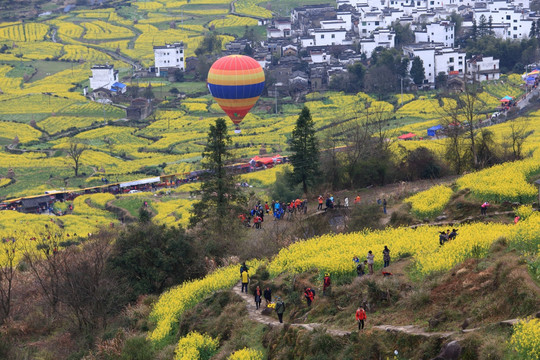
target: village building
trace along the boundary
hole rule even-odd
[[[185,71],[184,43],[180,42],[181,43],[166,44],[162,46],[154,46],[155,68],[155,72],[157,77],[165,76],[165,77],[177,70]]]
[[[466,73],[468,78],[473,81],[498,80],[500,77],[499,60],[492,57],[484,57],[481,55],[473,55],[471,59],[467,60],[467,68]]]
[[[414,32],[415,38],[415,42],[442,43],[446,47],[454,47],[454,41],[455,27],[452,22],[444,21],[435,23],[427,24],[425,30],[418,30]]]
[[[126,90],[126,86],[118,81],[118,70],[114,70],[114,66],[107,64],[105,65],[95,65],[91,67],[92,75],[89,77],[90,87],[93,91],[100,89],[104,89],[111,93],[124,93]]]

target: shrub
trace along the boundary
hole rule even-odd
[[[124,345],[120,359],[123,360],[150,360],[154,359],[154,351],[149,341],[142,337],[135,337],[127,339]]]
[[[211,338],[210,336],[201,334],[196,332],[192,332],[180,339],[175,352],[175,360],[208,360],[217,353],[219,345],[219,340]]]

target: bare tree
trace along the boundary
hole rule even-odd
[[[73,167],[75,175],[77,178],[79,169],[81,157],[82,155],[88,148],[86,145],[76,141],[70,141],[69,143],[69,147],[66,149],[67,155],[73,162]]]
[[[25,249],[24,256],[25,263],[29,266],[29,269],[47,302],[49,304],[51,313],[55,315],[58,311],[60,292],[59,284],[60,280],[60,260],[58,256],[58,250],[59,244],[63,238],[62,232],[53,232],[47,227],[43,232],[36,236],[35,240],[37,243],[35,247],[31,246]]]
[[[388,125],[388,120],[390,117],[390,111],[384,107],[384,104],[380,103],[373,104],[369,100],[358,104],[354,111],[354,117],[352,121],[343,124],[342,129],[342,135],[343,141],[346,145],[346,150],[344,154],[345,162],[345,167],[350,179],[350,185],[354,186],[354,181],[359,171],[363,171],[358,166],[361,161],[385,154],[391,144],[389,140],[391,136]]]
[[[512,160],[518,160],[523,158],[523,145],[527,137],[532,133],[528,131],[528,126],[527,122],[523,120],[519,120],[515,119],[510,122],[510,136],[509,138],[512,150]]]
[[[486,103],[479,98],[479,88],[474,84],[465,86],[465,91],[459,94],[453,98],[454,102],[449,102],[445,103],[440,112],[442,125],[445,127],[446,135],[451,138],[447,148],[446,155],[447,160],[451,161],[452,167],[459,173],[466,169],[464,159],[468,158],[471,169],[478,169],[480,164],[478,159],[476,142],[478,134],[478,121],[487,110]],[[466,156],[465,151],[470,156]]]
[[[115,306],[116,296],[120,290],[113,278],[107,274],[107,262],[112,250],[112,235],[101,233],[88,241],[81,247],[71,246],[62,251],[58,256],[59,260],[60,278],[59,286],[60,292],[59,300],[69,309],[72,316],[76,319],[79,330],[106,327],[108,317]]]
[[[16,240],[16,236],[10,236],[3,239],[0,248],[2,252],[0,255],[0,317],[0,323],[4,323],[11,313],[12,306],[12,294],[16,262],[15,264],[16,249],[15,244]]]

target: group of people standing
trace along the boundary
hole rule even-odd
[[[344,199],[344,203],[342,205],[340,200],[339,199],[335,200],[333,195],[326,195],[326,198],[319,194],[318,199],[318,206],[317,210],[322,210],[326,211],[328,209],[332,209],[335,207],[341,208],[342,207],[348,208],[349,206],[349,198],[347,195]],[[361,199],[360,195],[357,195],[354,200],[354,204],[356,205],[360,203]],[[323,209],[323,205],[325,206]]]
[[[457,229],[452,229],[452,231],[451,232],[448,228],[447,231],[443,231],[439,233],[439,242],[441,246],[445,244],[448,241],[455,239],[457,235]]]
[[[358,277],[365,275],[367,270],[369,275],[374,275],[374,268],[373,270],[375,256],[371,250],[369,250],[365,260],[361,262],[357,255],[353,257],[353,261],[356,265],[356,269]],[[386,244],[382,252],[383,256],[383,267],[385,268],[389,266],[391,258],[390,255],[390,251]],[[384,270],[383,273],[384,275]]]
[[[264,206],[260,201],[244,215],[244,213],[239,215],[240,220],[246,227],[252,227],[251,222],[253,219],[253,227],[256,229],[261,229],[264,221],[264,216],[272,213],[274,220],[279,220],[284,218],[291,219],[294,213],[300,213],[307,214],[307,199],[297,199],[290,202],[282,202],[273,200],[270,205],[267,201]]]

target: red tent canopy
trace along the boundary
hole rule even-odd
[[[411,133],[407,133],[409,134],[405,134],[398,137],[398,139],[404,139],[402,140],[411,139],[417,136],[418,135]]]
[[[274,164],[274,160],[281,156],[277,155],[273,157],[262,157],[256,156],[251,159],[257,162],[259,162],[265,165],[267,165]]]

